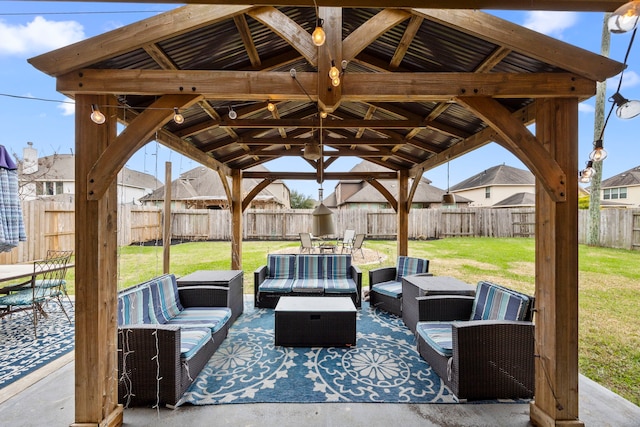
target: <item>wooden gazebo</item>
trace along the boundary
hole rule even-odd
[[[536,175],[536,397],[529,410],[534,425],[582,425],[578,417],[578,246],[577,229],[578,103],[594,95],[596,83],[621,72],[621,64],[469,8],[614,10],[621,1],[432,1],[407,0],[390,8],[380,0],[341,2],[318,0],[319,8],[286,1],[275,7],[259,1],[252,5],[189,5],[31,59],[33,66],[56,78],[57,90],[76,100],[76,378],[75,425],[121,425],[123,408],[117,404],[116,285],[116,175],[131,155],[152,139],[220,173],[233,217],[231,268],[242,269],[242,212],[259,191],[275,179],[366,179],[384,195],[397,212],[398,254],[407,254],[408,212],[415,189],[408,180],[494,140],[513,153]],[[282,156],[302,156],[320,145],[320,159],[307,159],[310,172],[243,172],[248,168]],[[329,169],[339,156],[356,156],[382,165],[394,171],[357,176]],[[318,48],[310,39],[318,18],[323,19],[326,43]],[[244,176],[261,181],[244,199],[240,183]],[[397,200],[378,181],[397,178],[399,190]],[[93,108],[105,114],[106,123],[98,125],[89,118]],[[336,64],[340,83],[334,87],[328,73]],[[176,111],[185,117],[181,125],[172,120]],[[426,4],[450,9],[415,9]],[[115,131],[118,121],[126,126],[120,134]],[[535,122],[535,135],[527,126]]]

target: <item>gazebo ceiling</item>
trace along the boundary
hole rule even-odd
[[[340,156],[356,156],[395,170],[408,170],[414,176],[494,140],[517,154],[520,148],[506,141],[522,130],[505,130],[506,121],[526,125],[534,121],[535,99],[546,97],[577,97],[583,100],[595,94],[595,83],[619,73],[623,65],[479,11],[464,10],[319,7],[327,38],[325,45],[317,48],[310,39],[316,20],[316,8],[227,5],[188,5],[28,60],[37,68],[57,78],[57,89],[71,97],[81,94],[110,94],[117,98],[117,118],[126,125],[146,113],[162,111],[164,118],[161,131],[153,135],[162,143],[194,159],[228,173],[232,169],[246,169],[283,156],[303,156],[304,144],[323,142],[324,158],[306,161],[317,171],[312,173],[288,172],[270,178],[343,179],[348,174],[323,172]],[[333,87],[328,75],[332,62],[339,67],[346,63],[339,87]],[[186,118],[181,125],[172,121],[174,106]],[[246,177],[265,178],[269,174],[246,172]],[[275,105],[273,112],[267,108],[269,101]],[[322,111],[329,113],[326,119],[319,118]]]

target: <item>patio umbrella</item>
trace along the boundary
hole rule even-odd
[[[24,226],[21,206],[18,193],[18,181],[17,168],[3,145],[0,145],[0,252],[6,252],[17,246],[19,241],[26,241],[26,236]]]

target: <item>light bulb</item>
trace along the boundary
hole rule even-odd
[[[622,119],[630,119],[635,117],[640,114],[640,101],[635,100],[631,100],[626,102],[618,107],[616,111],[617,116]]]
[[[105,115],[100,111],[96,103],[91,105],[92,112],[90,116],[91,120],[95,123],[97,124],[101,124],[105,123],[106,119]]]
[[[268,102],[267,107],[268,111],[273,112],[275,109],[275,104],[274,104],[270,102]]]
[[[602,140],[599,140],[595,142],[595,146],[593,151],[591,152],[589,156],[590,160],[595,161],[595,162],[602,161],[607,158],[608,153],[607,152],[603,147],[603,145]]]
[[[593,165],[593,161],[588,161],[587,164],[586,168],[582,171],[582,176],[587,179],[589,179],[593,176],[594,172]]]
[[[184,116],[181,114],[180,113],[177,107],[175,107],[174,110],[174,115],[173,119],[176,124],[183,124],[185,119],[184,120]]]
[[[334,87],[338,87],[340,84],[340,78],[338,77],[336,77],[331,80],[332,84]]]
[[[325,43],[326,39],[326,35],[322,27],[323,23],[322,19],[318,18],[317,20],[316,27],[312,34],[312,38],[313,42],[317,47],[321,46]]]
[[[590,181],[590,177],[585,176],[581,171],[579,174],[579,182],[582,183],[589,183]]]
[[[328,114],[326,111],[321,111],[320,113],[320,117],[324,119],[325,118],[327,118]]]
[[[334,61],[331,61],[332,65],[329,71],[329,77],[332,79],[339,77],[340,73],[340,72],[336,66]]]
[[[626,32],[631,31],[637,27],[640,11],[640,1],[631,1],[621,6],[613,12],[607,22],[607,24],[609,31],[615,34],[625,33]]]
[[[237,117],[237,113],[231,108],[229,112],[228,117],[233,120],[235,120]]]

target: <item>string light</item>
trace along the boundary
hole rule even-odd
[[[624,33],[636,29],[640,15],[640,1],[631,1],[621,6],[615,10],[608,20],[607,24],[609,31],[615,34]]]
[[[184,116],[180,113],[178,108],[176,106],[174,109],[174,114],[173,119],[176,124],[183,124],[185,119],[184,120]]]
[[[594,150],[589,155],[590,160],[595,161],[595,162],[602,161],[607,158],[608,153],[607,152],[603,147],[603,143],[602,139],[600,139],[595,142]]]
[[[312,39],[314,44],[319,47],[323,45],[325,45],[324,44],[326,40],[326,34],[323,29],[323,20],[319,18],[318,17],[316,21],[316,25],[315,29],[312,34]]]
[[[268,111],[272,112],[275,111],[275,104],[271,103],[273,102],[268,102],[267,107]]]
[[[90,117],[93,122],[97,124],[104,124],[106,120],[106,116],[102,113],[97,105],[98,104],[91,104],[91,109],[92,111]]]
[[[228,117],[232,120],[235,120],[237,118],[237,114],[233,108],[233,106],[230,106],[229,109]]]

